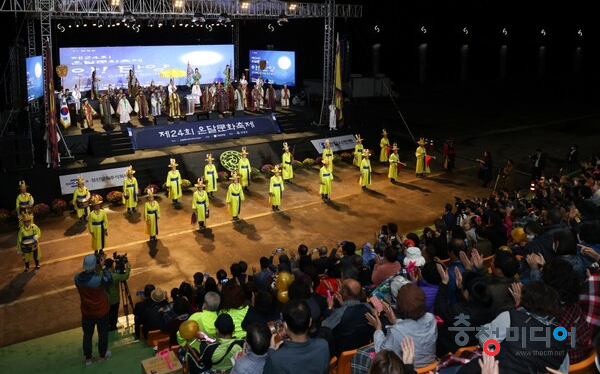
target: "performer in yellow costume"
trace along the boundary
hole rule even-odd
[[[363,144],[362,143],[363,139],[361,138],[360,134],[356,134],[355,136],[356,140],[356,143],[354,151],[353,165],[359,170],[362,162],[362,155],[364,148]]]
[[[87,221],[89,213],[89,202],[90,194],[89,190],[85,186],[85,179],[81,176],[79,176],[77,182],[77,188],[74,190],[72,202],[74,207],[76,210],[78,218],[83,222]]]
[[[25,265],[24,271],[28,273],[31,260],[35,261],[36,269],[41,268],[39,263],[41,256],[41,252],[38,240],[41,236],[41,231],[37,225],[33,224],[33,216],[27,212],[21,215],[20,221],[23,223],[19,230],[17,240],[17,254],[21,255]]]
[[[156,241],[159,230],[158,229],[158,221],[160,218],[160,207],[158,203],[155,199],[154,193],[155,191],[150,187],[147,192],[147,196],[148,200],[145,204],[144,211],[144,217],[146,224],[146,234],[150,236],[150,241]]]
[[[406,164],[402,162],[399,161],[399,157],[398,153],[399,149],[396,143],[394,143],[392,149],[393,153],[390,155],[389,160],[389,165],[388,178],[390,178],[391,182],[394,183],[398,177],[399,173],[399,169],[400,165],[406,166]]]
[[[416,177],[424,177],[424,175],[430,173],[430,169],[426,162],[427,154],[425,147],[426,143],[427,144],[423,138],[422,138],[416,143],[420,146],[416,150],[415,154],[416,160]]]
[[[251,167],[249,159],[246,157],[249,153],[246,151],[246,147],[242,147],[241,157],[238,163],[238,169],[237,171],[240,178],[240,183],[245,191],[248,191],[248,186],[250,185],[250,181]]]
[[[96,252],[105,248],[105,237],[108,236],[108,219],[105,211],[101,209],[102,198],[98,196],[94,196],[90,201],[93,210],[90,212],[89,216],[88,229],[91,235],[91,241],[92,249]]]
[[[333,175],[333,160],[334,156],[333,155],[333,151],[331,148],[331,144],[328,138],[325,142],[325,147],[322,154],[322,159],[326,159],[328,160],[327,167],[328,171]]]
[[[370,158],[370,152],[368,149],[364,149],[362,157],[363,157],[361,163],[359,183],[364,191],[371,183],[371,176],[372,170],[370,161],[369,156]]]
[[[16,199],[16,209],[17,215],[20,221],[19,226],[20,228],[23,224],[23,221],[21,219],[23,214],[30,213],[34,205],[34,199],[32,195],[27,192],[27,186],[25,181],[19,181],[19,193]],[[33,224],[33,217],[31,222]]]
[[[228,210],[232,217],[233,221],[239,221],[239,215],[241,211],[241,205],[245,198],[242,186],[239,182],[239,176],[235,170],[230,178],[232,182],[229,186],[226,201],[228,208]]]
[[[333,174],[329,170],[327,166],[329,161],[323,157],[322,162],[323,165],[320,170],[320,192],[323,201],[329,201],[332,191],[332,186]]]
[[[204,179],[206,182],[206,191],[209,196],[213,196],[214,192],[216,192],[218,188],[218,183],[217,179],[218,177],[216,167],[213,163],[213,158],[211,154],[207,154],[206,160],[206,164],[204,170]]]
[[[126,172],[126,177],[124,181],[123,188],[123,204],[125,204],[127,208],[128,213],[132,212],[136,212],[138,200],[139,190],[137,180],[133,175],[135,172],[130,164]]]
[[[282,177],[285,183],[289,183],[291,179],[293,179],[294,175],[292,163],[293,159],[293,156],[289,149],[287,142],[283,142],[283,148],[284,152],[282,156]]]
[[[193,193],[192,202],[192,208],[196,218],[192,218],[192,225],[197,220],[200,229],[206,228],[206,220],[209,216],[209,211],[210,203],[207,192],[204,190],[205,186],[203,178],[198,178],[198,182],[194,185],[197,187],[197,191]]]
[[[172,169],[168,173],[166,181],[168,192],[168,197],[173,200],[174,204],[178,203],[179,198],[181,198],[182,194],[182,189],[181,185],[182,179],[180,173],[177,169],[178,164],[177,164],[175,159],[171,157],[169,167]]]
[[[381,149],[380,154],[380,162],[384,164],[388,162],[389,153],[388,148],[389,145],[388,134],[386,130],[387,129],[383,129],[382,134],[383,137],[380,141],[380,145]]]
[[[275,165],[274,169],[271,171],[275,174],[270,178],[269,199],[272,205],[272,211],[280,211],[279,207],[281,203],[283,191],[285,190],[283,179],[281,176],[281,171],[279,165]]]

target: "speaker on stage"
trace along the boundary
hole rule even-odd
[[[154,124],[153,122],[149,120],[149,118],[145,117],[147,118],[139,118],[139,121],[142,126],[149,126]]]
[[[12,62],[10,65],[10,79],[14,89],[9,93],[10,97],[11,105],[16,108],[22,108],[28,106],[27,87],[26,51],[26,47],[18,44],[14,45],[16,46],[10,48],[10,58]]]
[[[90,128],[83,128],[85,129],[81,129],[82,134],[85,133],[94,133],[95,131],[94,129]]]
[[[168,123],[168,119],[166,116],[162,116],[156,116],[154,117],[154,121],[155,125],[167,125]]]
[[[177,116],[178,117],[174,117],[173,119],[173,123],[175,124],[179,124],[181,120],[181,118]]]
[[[245,116],[245,114],[244,110],[236,110],[235,113],[235,117],[241,117]]]
[[[186,114],[186,122],[194,122],[198,121],[198,118],[196,114]]]
[[[223,112],[222,115],[223,118],[228,118],[232,117],[232,112],[226,111],[227,112]]]
[[[219,115],[218,112],[217,112],[211,111],[213,112],[209,112],[208,117],[208,119],[219,119]]]

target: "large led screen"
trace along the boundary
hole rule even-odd
[[[233,66],[234,50],[233,45],[191,45],[189,46],[145,46],[123,47],[78,47],[60,48],[59,52],[61,64],[68,66],[68,75],[63,81],[65,87],[72,88],[76,83],[84,91],[91,89],[91,74],[95,69],[99,90],[106,90],[109,84],[114,88],[127,88],[129,70],[133,69],[141,86],[149,86],[153,80],[156,85],[168,85],[172,77],[177,85],[187,84],[190,78],[189,69],[194,71],[197,67],[201,76],[200,84],[209,84],[216,81],[224,82],[226,66],[230,64],[232,81],[234,76]]]
[[[256,82],[259,74],[262,76],[263,81],[279,85],[287,84],[289,86],[295,86],[295,52],[291,51],[259,50],[250,50],[249,59],[250,63],[249,82]]]
[[[32,57],[26,58],[26,70],[27,90],[28,102],[44,96],[44,86],[43,67],[43,63],[42,56],[36,56]]]

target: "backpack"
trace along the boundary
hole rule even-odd
[[[200,352],[194,348],[190,348],[190,352],[187,353],[188,371],[189,374],[199,374],[211,371],[213,365],[218,365],[226,358],[233,347],[236,344],[243,348],[244,340],[234,340],[228,347],[223,357],[216,362],[212,362],[212,357],[217,348],[223,343],[216,342],[210,343],[206,341],[201,341],[200,348]]]

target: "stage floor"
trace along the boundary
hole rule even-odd
[[[386,222],[397,222],[401,234],[430,225],[442,214],[444,203],[453,201],[454,196],[484,195],[490,191],[476,187],[478,183],[465,175],[474,175],[474,166],[453,174],[435,174],[425,179],[417,179],[412,171],[403,171],[397,183],[392,185],[387,177],[387,168],[375,161],[372,188],[364,193],[357,184],[358,172],[353,166],[343,163],[335,165],[332,201],[328,203],[321,202],[319,193],[318,168],[297,171],[293,184],[286,186],[280,212],[274,213],[268,201],[268,180],[264,177],[253,180],[242,207],[241,222],[233,223],[228,216],[224,200],[227,184],[221,184],[211,203],[211,216],[206,230],[200,232],[190,224],[191,208],[191,192],[186,193],[182,200],[183,209],[176,211],[163,193],[159,199],[162,215],[159,225],[160,230],[156,247],[149,246],[141,217],[126,218],[123,207],[104,206],[109,218],[109,233],[106,251],[109,255],[116,251],[127,254],[133,268],[128,283],[135,303],[135,292],[149,282],[168,291],[183,281],[192,282],[194,272],[209,272],[213,277],[219,268],[228,270],[231,263],[243,259],[251,266],[258,266],[259,257],[269,255],[278,247],[294,251],[301,242],[312,248],[325,244],[330,250],[338,240],[352,240],[358,245],[375,240],[374,233]],[[23,264],[13,250],[8,251],[1,265],[0,317],[3,321],[0,331],[0,347],[80,326],[79,296],[73,284],[73,275],[81,271],[83,256],[90,253],[90,238],[85,226],[77,222],[76,217],[65,212],[62,217],[50,218],[37,222],[42,230],[42,266],[40,270],[23,273]],[[0,248],[14,248],[17,233],[0,235]]]

